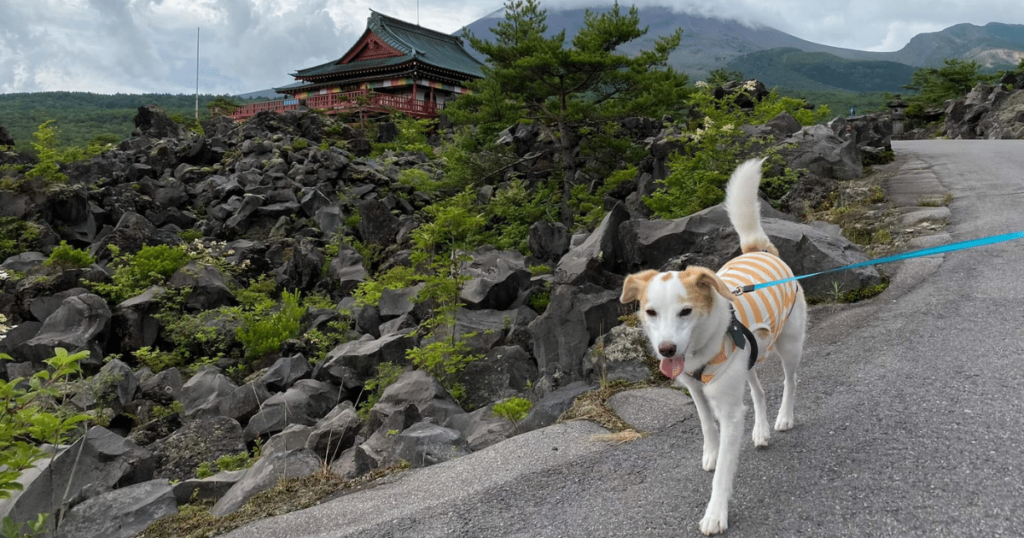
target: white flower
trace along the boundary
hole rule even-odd
[[[746,81],[743,86],[743,90],[748,91],[753,91],[756,87],[756,80],[752,79],[753,80]]]
[[[701,89],[705,89],[710,87],[710,86],[707,82],[703,81],[697,81],[694,86]]]
[[[17,326],[7,326],[7,318],[2,314],[0,314],[0,340],[4,340],[5,334]]]
[[[0,270],[0,280],[6,280],[9,276],[9,274],[5,271],[1,269]]]

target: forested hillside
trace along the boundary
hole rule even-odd
[[[32,134],[44,121],[57,120],[61,146],[84,146],[98,136],[111,135],[120,139],[127,138],[134,126],[132,120],[140,106],[153,104],[160,107],[173,117],[193,118],[195,113],[195,96],[162,94],[122,94],[108,95],[80,92],[41,92],[29,93],[0,94],[0,125],[5,126],[15,140],[17,150],[31,151]],[[216,97],[211,95],[199,95],[200,117],[209,116],[206,104]]]
[[[780,86],[801,90],[835,90],[839,89],[858,92],[900,92],[903,85],[909,84],[915,68],[908,65],[889,61],[874,61],[850,60],[822,52],[804,52],[794,48],[777,48],[769,50],[753,52],[736,58],[728,64],[727,68],[742,72],[746,77],[761,80],[768,86]]]

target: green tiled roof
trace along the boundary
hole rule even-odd
[[[292,76],[301,78],[344,73],[384,67],[397,66],[414,60],[427,65],[467,75],[467,79],[482,77],[481,63],[467,53],[463,47],[461,39],[392,18],[371,10],[367,28],[383,41],[404,54],[400,56],[359,61],[342,64],[340,59],[317,66],[300,70]]]

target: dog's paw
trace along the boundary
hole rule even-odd
[[[755,423],[753,430],[752,436],[755,447],[766,447],[769,445],[770,433],[767,422],[760,423]]]
[[[794,425],[794,421],[792,415],[785,415],[780,413],[777,418],[775,425],[775,429],[778,431],[786,431],[791,429]]]
[[[710,472],[716,469],[718,453],[718,448],[716,447],[712,450],[707,447],[704,448],[702,463],[702,468],[706,471]]]
[[[728,517],[727,510],[714,510],[709,506],[703,518],[700,523],[700,529],[703,534],[709,535],[722,533],[728,529]]]

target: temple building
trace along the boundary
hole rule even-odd
[[[274,90],[288,97],[280,100],[250,104],[237,109],[230,115],[236,119],[246,119],[263,110],[282,112],[304,106],[334,113],[361,111],[383,112],[395,109],[414,117],[435,117],[447,102],[468,91],[464,83],[482,77],[481,64],[465,50],[461,39],[405,22],[371,10],[366,30],[356,43],[339,59],[292,73],[297,82]]]

